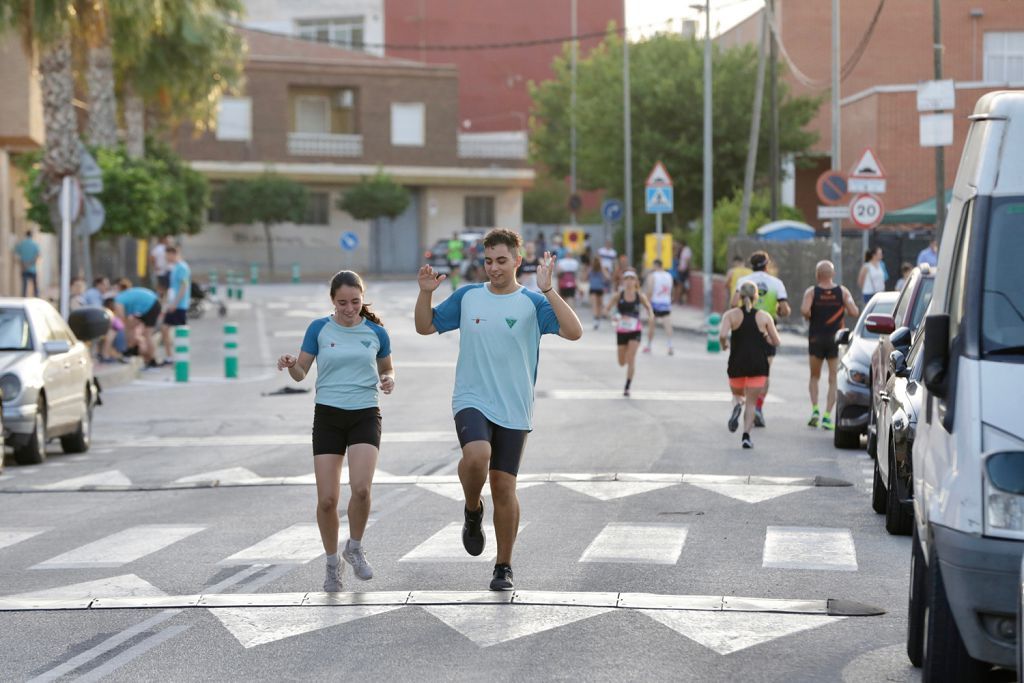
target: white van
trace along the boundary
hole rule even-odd
[[[941,241],[934,294],[925,324],[924,375],[926,391],[913,449],[914,508],[915,518],[908,621],[907,652],[913,664],[923,667],[924,681],[974,681],[992,664],[1016,667],[1017,609],[1024,544],[1024,192],[1024,91],[988,93],[978,101],[957,175]]]

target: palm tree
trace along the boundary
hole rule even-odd
[[[87,53],[86,81],[88,92],[89,111],[87,137],[92,144],[102,147],[112,148],[117,145],[117,104],[115,92],[114,60],[109,29],[109,8],[106,0],[75,0],[75,7],[80,29],[79,35],[84,41]]]

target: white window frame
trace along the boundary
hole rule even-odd
[[[295,122],[295,132],[303,133],[328,134],[331,132],[331,103],[329,98],[325,96],[313,95],[299,95],[294,98],[294,102],[295,110],[294,114]],[[303,104],[310,105],[316,105],[322,107],[323,121],[323,125],[321,130],[307,130],[302,127],[302,118],[300,115],[300,108]]]
[[[425,104],[421,102],[392,102],[391,107],[391,145],[396,146],[402,146],[421,147],[425,146]]]
[[[297,20],[295,24],[295,33],[305,39],[329,43],[347,48],[361,50],[365,42],[366,24],[366,17],[360,15],[304,20]],[[359,40],[354,39],[358,31]]]
[[[983,77],[985,82],[998,83],[1019,83],[1024,82],[1024,31],[992,31],[984,33],[983,46]]]
[[[222,141],[252,141],[252,100],[248,97],[234,97],[222,96],[218,104],[215,139]]]

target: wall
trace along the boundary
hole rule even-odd
[[[295,19],[333,18],[347,16],[364,16],[364,42],[369,46],[366,51],[372,54],[383,55],[384,31],[384,23],[383,0],[305,0],[301,3],[290,0],[245,0],[246,11],[243,23],[249,27],[278,33],[295,34]]]
[[[4,65],[0,72],[0,92],[4,93],[0,101],[0,146],[7,146],[17,149],[33,148],[43,143],[45,136],[42,115],[42,102],[39,81],[35,76],[34,65],[35,60],[26,55],[20,38],[14,32],[0,33],[0,64]]]
[[[496,226],[522,231],[522,190],[518,188],[486,188],[434,187],[425,189],[424,195],[422,243],[427,249],[439,239],[450,237],[453,231],[467,230],[464,226],[464,198],[469,195],[495,195],[495,218]]]

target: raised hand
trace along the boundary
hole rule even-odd
[[[442,281],[447,278],[447,274],[437,274],[428,263],[420,268],[418,275],[418,281],[421,291],[432,292],[436,290]]]
[[[277,364],[277,369],[280,371],[285,369],[294,367],[297,361],[296,357],[289,354],[284,354],[278,359]]]
[[[536,274],[536,280],[538,288],[543,292],[552,288],[552,276],[554,268],[554,258],[550,252],[544,252],[539,262]]]

